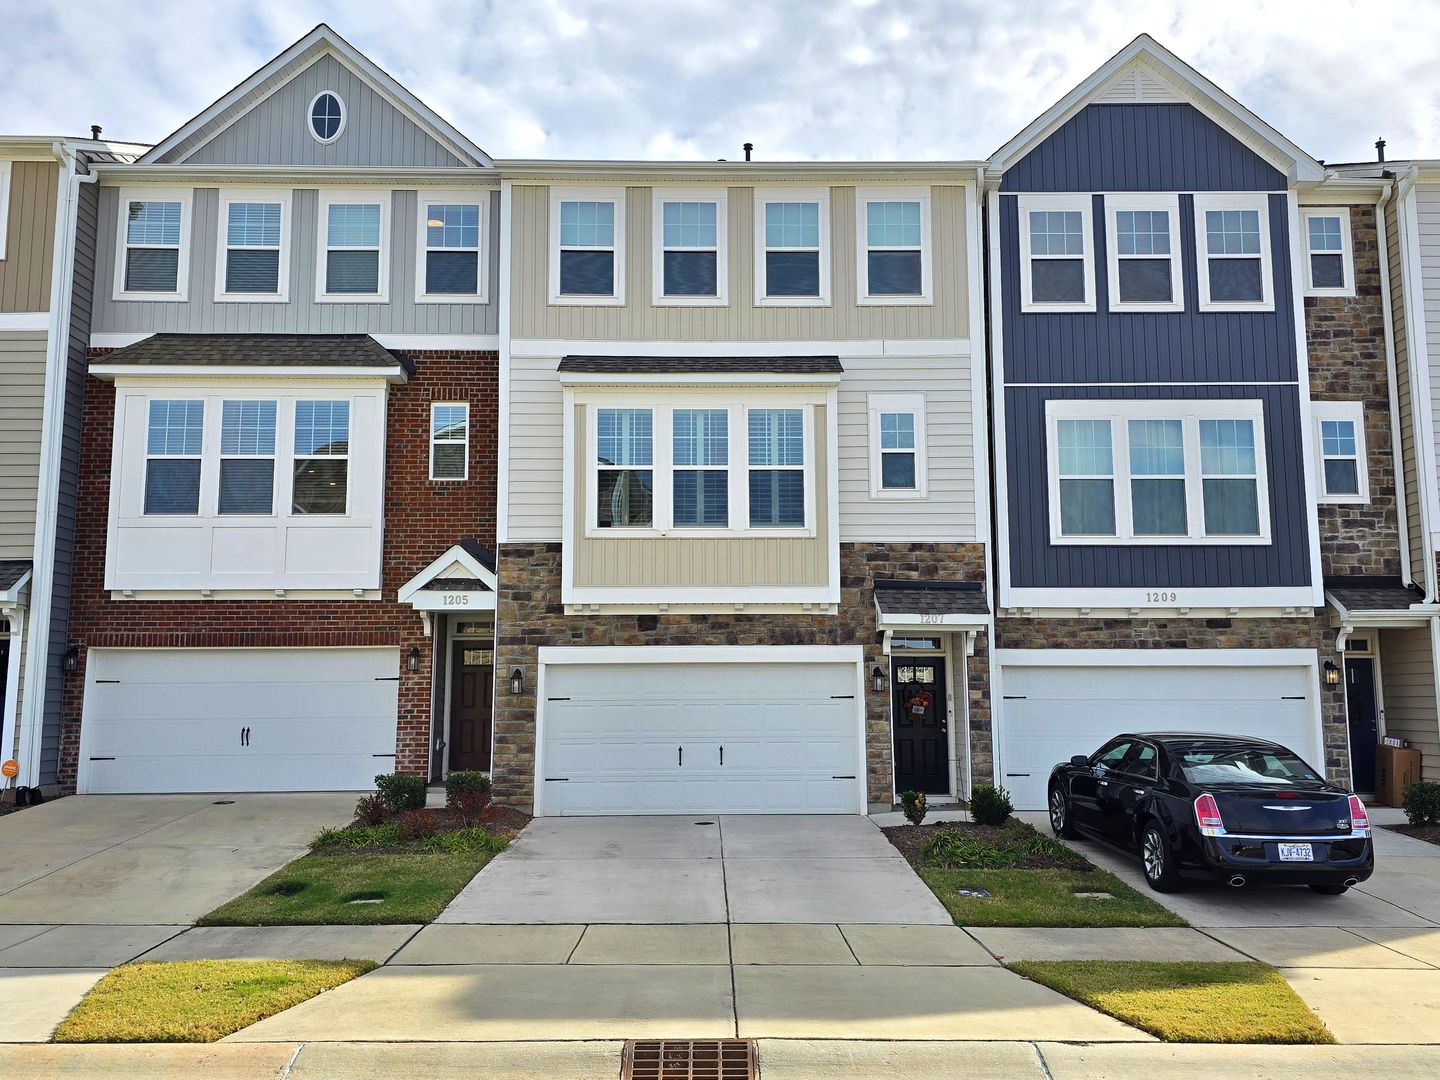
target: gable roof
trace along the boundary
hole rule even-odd
[[[397,593],[397,602],[418,604],[417,594],[423,591],[481,591],[493,594],[497,589],[495,554],[472,538],[466,538],[459,541],[403,585]],[[493,598],[488,606],[493,608]]]
[[[989,170],[998,174],[1016,163],[1089,104],[1180,102],[1190,104],[1287,176],[1291,183],[1323,180],[1326,169],[1313,157],[1146,33],[1140,35],[990,156]]]
[[[139,164],[182,164],[190,154],[308,68],[319,58],[328,54],[347,67],[459,159],[487,169],[494,166],[492,158],[325,23],[319,25],[154,146],[139,159]]]

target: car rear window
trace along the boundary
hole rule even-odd
[[[1282,787],[1296,784],[1320,782],[1321,778],[1300,758],[1289,751],[1229,748],[1197,748],[1179,753],[1181,767],[1186,780],[1198,784],[1236,784],[1269,787]]]

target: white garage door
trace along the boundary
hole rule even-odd
[[[1077,754],[1088,755],[1114,736],[1125,732],[1178,731],[1251,735],[1289,746],[1318,770],[1324,765],[1317,738],[1314,705],[1314,676],[1311,668],[1294,666],[1177,665],[1173,666],[1011,666],[1000,660],[1002,708],[1000,775],[1016,809],[1043,809],[1046,804],[1046,782],[1053,766]]]
[[[394,771],[399,659],[397,649],[340,649],[93,650],[89,652],[79,780],[81,790],[89,793],[214,792],[371,789],[376,773]]]
[[[858,813],[863,809],[863,771],[859,758],[855,663],[631,663],[546,665],[539,785],[541,814],[579,814]]]

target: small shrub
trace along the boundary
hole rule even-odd
[[[999,869],[1013,866],[1017,858],[1013,852],[1003,851],[992,844],[966,835],[956,830],[938,828],[933,835],[927,838],[921,849],[921,861],[927,867],[946,869]]]
[[[921,825],[927,813],[927,802],[925,794],[914,790],[908,790],[901,793],[900,799],[905,818],[913,825]]]
[[[464,821],[468,823],[480,822],[491,802],[491,796],[489,792],[472,791],[458,793],[448,799],[449,809],[456,814]]]
[[[1014,808],[1005,789],[989,785],[979,785],[973,789],[969,807],[972,818],[977,824],[992,826],[1002,826],[1008,819]]]
[[[375,826],[383,824],[390,817],[390,812],[384,800],[378,795],[371,794],[363,796],[357,801],[354,820],[358,824],[369,826]]]
[[[424,842],[423,847],[426,852],[460,854],[477,854],[484,853],[497,854],[509,846],[507,841],[481,828],[467,827],[433,836]]]
[[[460,770],[451,772],[446,778],[445,783],[447,806],[453,807],[453,800],[462,794],[481,793],[488,794],[491,790],[491,782],[488,774],[475,770]]]
[[[404,843],[431,838],[442,832],[442,825],[436,815],[424,810],[411,810],[398,815],[393,823],[400,839]]]
[[[1440,825],[1440,782],[1432,781],[1419,781],[1406,787],[1403,794],[1402,805],[1411,826],[1429,826]]]
[[[407,811],[424,809],[426,802],[426,782],[423,776],[393,773],[377,775],[375,779],[378,797],[392,814],[397,814]]]

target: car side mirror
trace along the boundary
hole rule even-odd
[[[1074,767],[1085,767],[1089,764],[1087,756],[1082,755],[1073,755],[1070,759],[1070,764]]]

